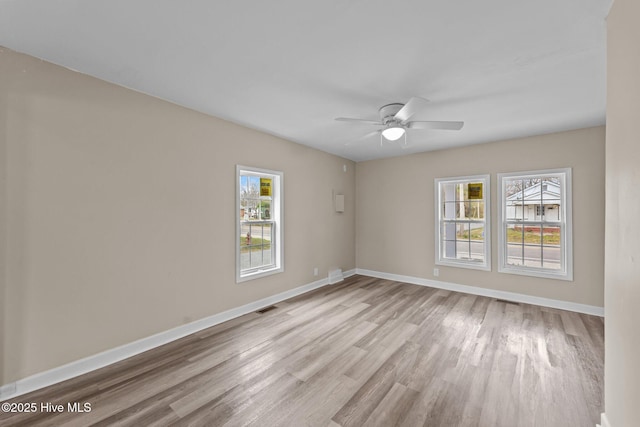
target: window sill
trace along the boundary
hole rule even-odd
[[[460,261],[448,260],[437,260],[434,264],[441,266],[445,266],[452,267],[469,269],[485,271],[491,271],[490,263],[487,264],[483,263],[477,263]]]
[[[525,268],[509,267],[501,266],[498,270],[499,273],[513,274],[547,279],[551,279],[567,281],[573,281],[573,275],[570,273],[545,271],[531,268]]]
[[[283,272],[285,267],[273,267],[273,268],[255,271],[256,272],[247,273],[239,275],[236,279],[236,283],[240,283],[260,278],[264,277]]]

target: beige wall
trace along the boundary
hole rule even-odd
[[[4,49],[0,51],[1,155],[6,150],[7,158],[0,157],[8,179],[0,195],[7,207],[6,228],[6,293],[4,299],[4,359],[0,385],[140,338],[327,277],[330,268],[355,268],[355,172],[353,162],[223,121]],[[239,284],[235,284],[235,164],[280,170],[284,172],[285,202],[285,273]],[[333,213],[332,191],[346,194],[345,214]],[[313,277],[313,267],[320,268],[320,277]]]
[[[468,147],[358,163],[356,169],[356,264],[360,268],[506,291],[603,307],[604,209],[604,126],[588,129],[485,144]],[[497,273],[497,208],[496,173],[556,168],[571,167],[573,179],[574,282]],[[492,225],[492,272],[440,266],[440,277],[432,277],[435,264],[434,221],[434,178],[482,174],[491,173]]]
[[[637,44],[640,39],[640,5],[637,0],[616,0],[608,18],[607,126],[606,145],[607,171],[605,287],[605,412],[611,427],[619,427],[640,425],[640,300],[640,201],[638,187],[640,183],[640,131],[638,118],[640,111],[640,51]]]
[[[332,268],[360,268],[433,279],[434,249],[433,178],[491,172],[493,213],[493,272],[485,272],[440,266],[440,280],[599,306],[603,306],[604,176],[604,127],[360,163],[356,167],[352,162],[155,99],[7,50],[0,50],[0,270],[0,297],[3,293],[0,317],[0,385],[134,340],[314,281],[312,267],[319,267],[321,278]],[[497,273],[496,173],[572,166],[573,170],[574,216],[574,283]],[[234,260],[235,168],[235,163],[280,170],[285,172],[285,273],[241,284],[235,284]],[[333,191],[346,194],[346,213],[333,213]]]

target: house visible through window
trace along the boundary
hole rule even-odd
[[[499,203],[501,207],[499,218],[500,229],[499,258],[499,271],[503,272],[561,279],[572,280],[571,203],[571,169],[566,169],[552,170],[498,175],[499,187]]]
[[[435,179],[436,233],[436,264],[487,270],[491,270],[490,251],[490,222],[489,189],[490,179],[489,175]]]
[[[241,166],[237,166],[236,261],[236,275],[239,282],[283,271],[282,256],[282,173],[274,171]]]

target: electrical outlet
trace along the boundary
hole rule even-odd
[[[313,271],[313,274],[314,276],[318,276],[319,272],[318,274],[318,269],[316,266]]]
[[[434,268],[433,272],[433,276],[438,277],[439,275],[439,268]]]

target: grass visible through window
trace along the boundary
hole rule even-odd
[[[271,244],[270,240],[258,238],[256,237],[252,237],[249,242],[246,236],[240,236],[240,240],[241,252],[244,253],[251,251],[259,251],[265,249],[270,249],[270,244]]]
[[[560,245],[560,228],[553,228],[543,234],[543,244],[550,245]],[[523,234],[521,229],[508,228],[507,231],[507,241],[511,243],[522,243]],[[524,235],[524,243],[541,243],[540,240],[541,237],[539,229],[537,231],[533,230],[529,231],[525,230]],[[472,230],[471,231],[471,240],[484,240],[484,228],[477,228]],[[469,239],[469,230],[456,233],[457,238],[464,240]]]

